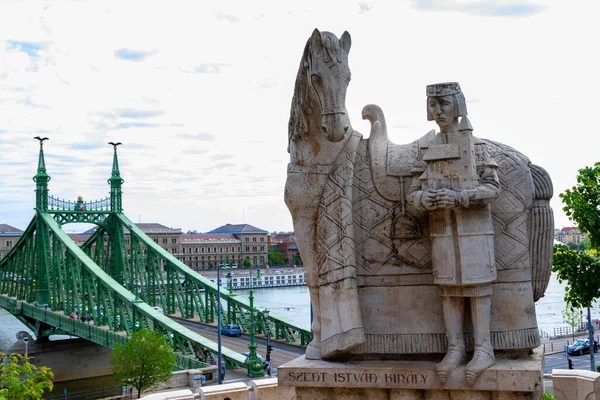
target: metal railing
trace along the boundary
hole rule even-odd
[[[107,397],[119,396],[129,394],[129,390],[126,386],[116,385],[107,386],[96,388],[77,390],[69,390],[65,388],[62,393],[53,393],[51,392],[43,395],[42,399],[47,400],[88,400],[103,399]]]

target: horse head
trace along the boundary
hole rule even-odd
[[[298,135],[315,132],[322,132],[327,140],[331,142],[338,142],[344,139],[349,128],[349,121],[346,114],[345,102],[346,92],[351,75],[348,65],[348,54],[351,44],[351,39],[348,32],[344,32],[340,39],[330,32],[321,32],[316,28],[306,44],[298,73],[296,81],[289,127],[289,140],[295,140]]]

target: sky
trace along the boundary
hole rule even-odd
[[[577,171],[598,161],[598,125],[587,117],[599,114],[596,99],[600,94],[597,17],[600,13],[600,1],[399,0],[395,1],[133,1],[0,1],[0,221],[24,230],[34,214],[34,185],[39,145],[32,138],[38,135],[50,137],[44,147],[50,193],[60,198],[94,200],[108,197],[112,158],[111,141],[118,141],[125,213],[136,222],[155,222],[171,227],[206,232],[226,223],[247,223],[269,231],[294,230],[283,196],[288,160],[287,127],[295,78],[304,46],[315,28],[340,35],[347,30],[353,38],[348,60],[352,75],[345,104],[354,129],[368,137],[371,126],[360,118],[363,105],[377,103],[385,112],[390,140],[398,144],[411,142],[437,126],[426,120],[425,85],[457,80],[463,89],[475,135],[512,145],[550,173],[554,184],[555,227],[571,226],[557,195],[576,184]]]

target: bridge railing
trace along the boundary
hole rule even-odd
[[[215,283],[194,271],[181,262],[151,239],[123,214],[115,215],[126,230],[130,231],[131,245],[130,253],[126,255],[127,261],[137,265],[129,265],[131,280],[137,280],[138,285],[147,291],[145,301],[154,302],[157,294],[166,313],[174,315],[177,306],[183,318],[193,318],[196,313],[202,322],[213,322],[216,316],[217,296],[218,289]],[[309,343],[311,334],[310,330],[297,324],[278,314],[259,310],[255,309],[255,317],[259,332],[270,335],[276,339],[283,339],[289,342],[300,342],[303,346]],[[237,296],[229,296],[224,289],[220,291],[221,299],[226,302],[226,307],[222,307],[225,322],[238,323],[248,330],[250,307],[248,300]],[[140,255],[141,249],[135,249],[137,245],[134,240],[146,247],[145,252]],[[166,271],[166,279],[163,278],[162,271]],[[130,290],[135,291],[136,287],[132,286]],[[155,269],[154,275],[149,274]]]
[[[180,353],[184,357],[195,359],[196,349],[205,347],[215,355],[218,350],[218,344],[182,326],[138,299],[92,261],[67,235],[49,213],[38,213],[30,225],[27,235],[23,235],[9,255],[9,260],[3,259],[0,265],[0,273],[2,277],[0,284],[0,293],[32,304],[38,294],[44,293],[53,311],[61,311],[65,314],[59,319],[46,313],[49,324],[96,341],[103,345],[107,345],[106,333],[87,328],[82,322],[65,317],[77,307],[81,307],[82,312],[103,310],[102,315],[96,314],[94,318],[94,326],[103,325],[103,329],[128,335],[138,326],[154,330],[168,339],[173,346],[175,353]],[[231,365],[247,368],[246,356],[223,347],[222,356]],[[42,251],[37,251],[36,239],[43,238],[48,244]],[[44,318],[42,309],[31,309],[30,313],[36,313],[35,318]],[[5,299],[7,306],[14,308],[15,304]],[[120,340],[115,336],[111,336],[107,339]]]
[[[81,322],[80,320],[72,319],[53,311],[50,309],[41,308],[3,295],[0,295],[0,305],[12,314],[25,316],[45,323],[73,335],[90,341],[105,347],[113,349],[117,343],[124,344],[129,339],[127,336],[101,328],[90,323]],[[178,369],[195,369],[208,367],[208,364],[180,354],[176,354],[176,360],[175,367]]]

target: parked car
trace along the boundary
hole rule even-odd
[[[160,313],[164,313],[163,309],[161,307],[155,306],[154,305],[153,309],[158,312]]]
[[[572,344],[568,346],[567,351],[569,355],[582,355],[590,352],[589,338],[584,340],[577,340]],[[598,352],[599,345],[597,341],[594,341],[594,353]]]
[[[267,367],[268,363],[263,357],[263,356],[258,353],[256,353],[257,357],[261,363],[263,369]],[[243,352],[242,355],[249,357],[250,352]]]
[[[221,328],[221,333],[222,335],[231,336],[242,336],[242,330],[240,326],[236,324],[227,324]]]

